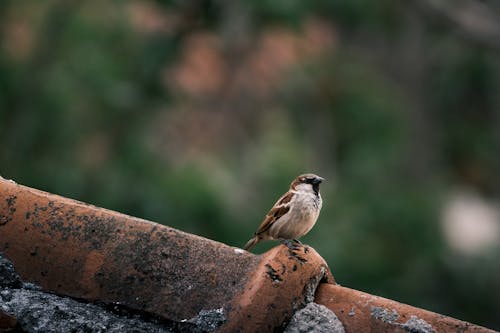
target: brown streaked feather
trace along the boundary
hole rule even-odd
[[[297,179],[293,180],[290,186],[291,191],[292,190],[296,190],[296,186],[300,184],[302,182],[298,180],[300,179],[299,178],[295,178]]]
[[[289,192],[288,192],[282,196],[277,202],[277,205],[282,205],[286,204],[290,202],[294,194],[295,193]]]
[[[289,203],[291,200],[294,194],[289,192],[282,196],[268,213],[264,219],[255,233],[256,236],[268,230],[274,222],[280,218],[287,213],[290,209]]]

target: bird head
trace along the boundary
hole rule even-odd
[[[303,174],[298,176],[294,181],[293,180],[290,187],[292,190],[303,191],[308,191],[313,192],[317,194],[319,193],[319,186],[324,179],[324,178],[321,177],[311,173],[306,173],[308,174]]]

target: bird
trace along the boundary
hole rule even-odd
[[[301,245],[298,239],[308,233],[316,223],[322,207],[322,198],[319,190],[319,186],[325,179],[312,173],[307,173],[297,176],[291,183],[288,191],[280,197],[264,218],[254,235],[245,245],[243,249],[249,251],[258,243],[265,240],[280,240],[290,248],[290,239]]]

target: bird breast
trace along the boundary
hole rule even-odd
[[[284,239],[296,239],[301,237],[307,233],[315,224],[319,214],[322,204],[321,196],[312,193],[296,192],[290,204],[290,211],[279,219],[270,227],[269,234],[275,239],[283,238]]]

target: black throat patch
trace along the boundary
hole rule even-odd
[[[316,195],[318,196],[319,192],[319,183],[315,183],[317,184],[312,184],[312,187]]]

